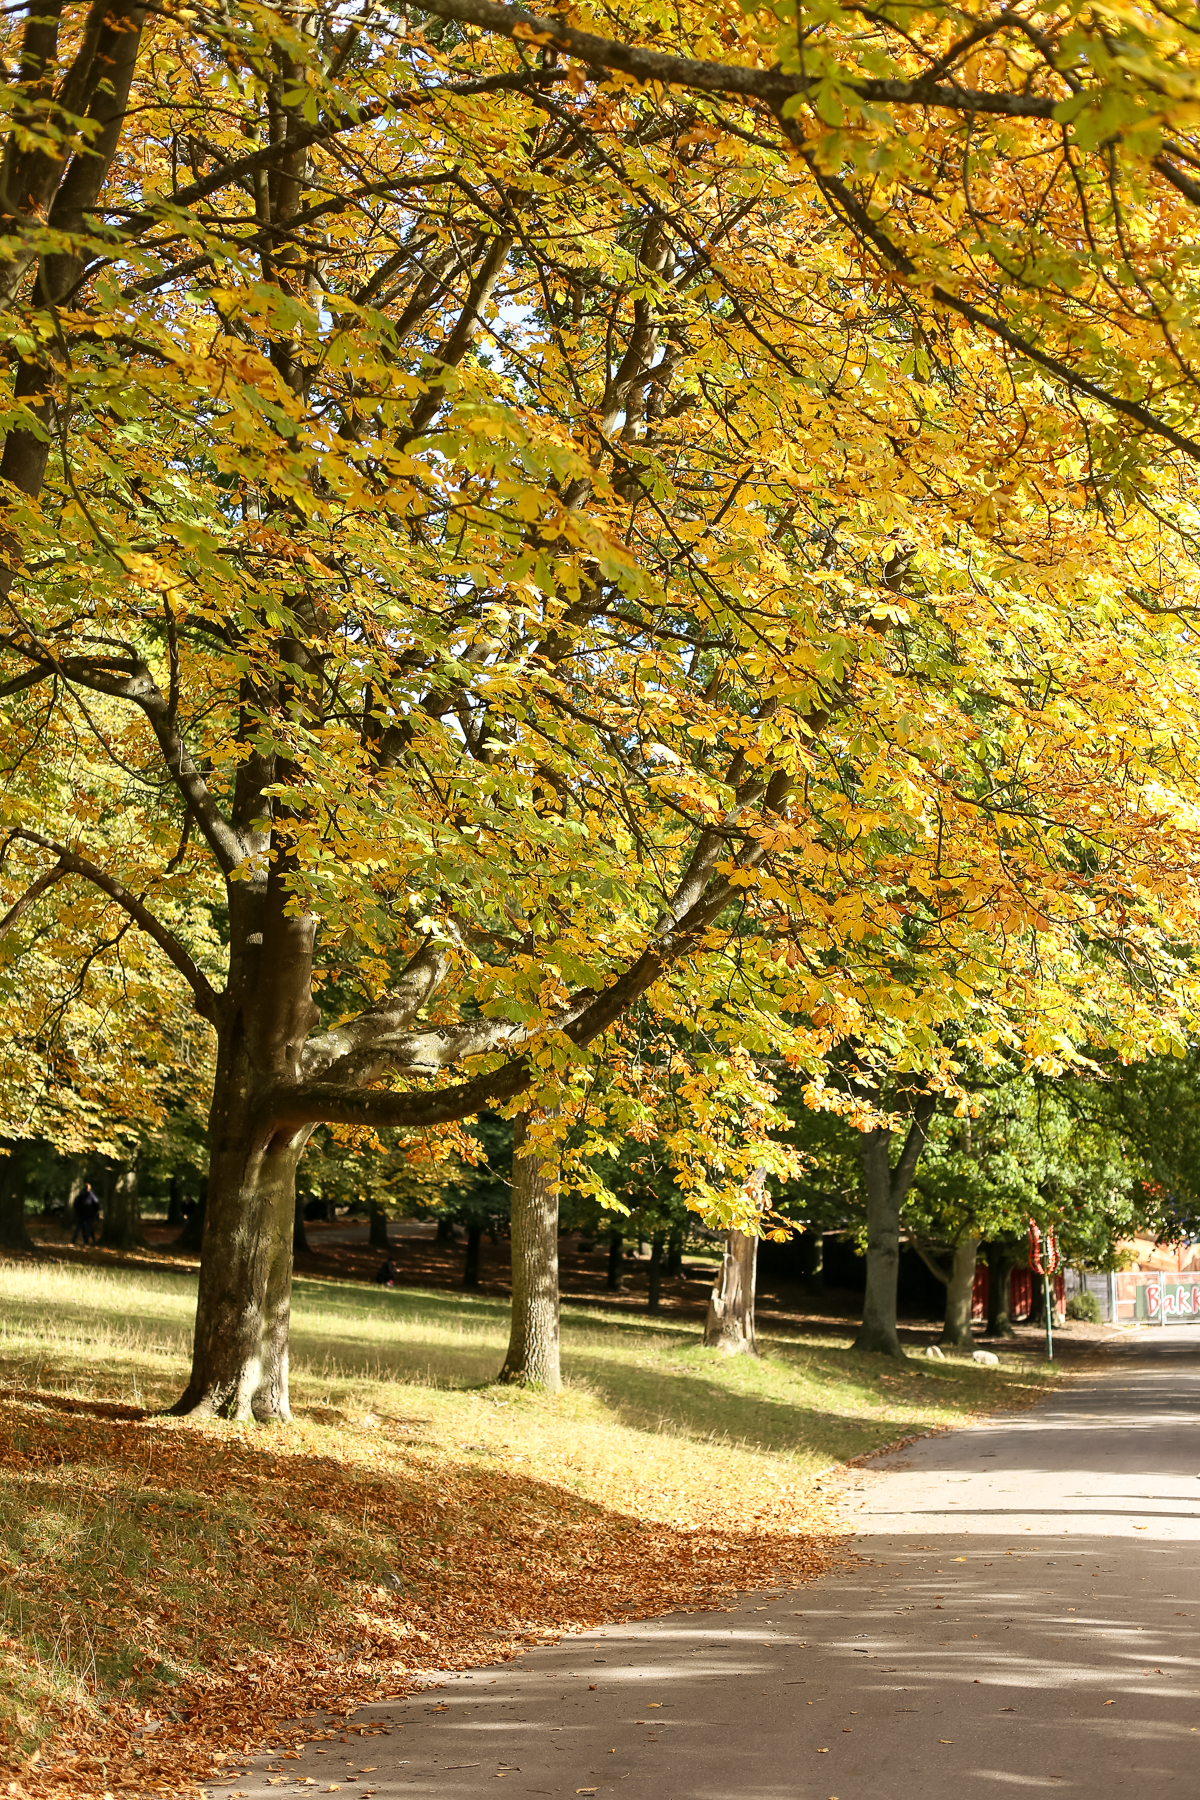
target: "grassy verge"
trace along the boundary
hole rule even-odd
[[[194,1793],[197,1781],[231,1777],[240,1756],[286,1738],[286,1722],[317,1707],[340,1716],[359,1700],[407,1690],[431,1671],[512,1656],[528,1638],[580,1629],[623,1613],[717,1604],[734,1589],[809,1579],[837,1554],[818,1474],[893,1440],[1036,1397],[1046,1377],[1030,1368],[985,1370],[968,1363],[892,1366],[804,1336],[770,1338],[760,1359],[716,1360],[677,1324],[621,1321],[574,1311],[564,1321],[565,1393],[553,1398],[489,1386],[502,1357],[508,1310],[497,1301],[315,1281],[296,1284],[291,1428],[198,1425],[154,1416],[182,1387],[194,1300],[194,1277],[28,1263],[0,1264],[0,1714],[17,1794]]]

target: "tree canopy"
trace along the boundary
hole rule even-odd
[[[78,969],[85,1004],[140,935],[169,1015],[183,997],[215,1035],[207,1255],[189,1407],[282,1412],[295,1165],[316,1125],[434,1132],[489,1106],[541,1103],[563,1129],[643,1002],[680,1045],[736,1071],[769,1054],[805,1075],[815,1105],[836,1047],[954,1093],[965,1059],[1011,1054],[1053,1073],[1105,1041],[1127,1054],[1182,1046],[1189,1000],[1196,792],[1186,734],[1195,711],[1186,260],[1169,254],[1190,179],[1171,107],[1147,114],[1154,70],[1190,66],[1167,21],[1142,33],[1146,77],[1090,56],[1092,26],[1069,8],[1057,24],[949,10],[740,15],[706,9],[674,26],[686,68],[477,0],[426,9],[62,7],[13,16],[0,263],[9,366],[3,456],[4,925],[12,1004],[30,956]],[[42,1045],[62,1028],[40,993],[25,1024]]]

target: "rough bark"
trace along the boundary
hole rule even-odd
[[[971,1322],[972,1302],[979,1241],[976,1236],[968,1236],[954,1246],[952,1261],[946,1284],[946,1301],[943,1329],[940,1340],[941,1346],[958,1349],[971,1349],[974,1344]]]
[[[558,1392],[560,1385],[558,1246],[559,1176],[558,1166],[527,1150],[529,1115],[519,1114],[514,1122],[513,1177],[511,1209],[512,1295],[510,1343],[499,1380]]]
[[[480,1224],[468,1226],[463,1283],[465,1288],[477,1288],[480,1284],[480,1262],[483,1228]]]
[[[862,1322],[853,1346],[854,1350],[903,1357],[897,1331],[897,1291],[900,1239],[900,1207],[910,1187],[936,1104],[934,1095],[922,1094],[915,1102],[911,1124],[894,1171],[890,1163],[891,1130],[879,1128],[861,1132],[858,1146],[867,1200],[868,1239],[866,1281]]]
[[[665,1244],[665,1233],[656,1233],[652,1240],[648,1276],[648,1310],[652,1313],[659,1312],[661,1304],[661,1285]]]
[[[721,1268],[711,1293],[704,1335],[704,1345],[729,1355],[756,1354],[755,1320],[754,1315],[758,1237],[733,1229],[727,1235]]]
[[[387,1215],[381,1206],[371,1203],[369,1210],[369,1247],[387,1252],[390,1248]]]
[[[103,1210],[103,1220],[100,1242],[103,1247],[125,1250],[146,1248],[146,1241],[142,1233],[136,1164],[127,1164],[118,1169],[113,1177]]]
[[[0,1164],[0,1247],[13,1250],[28,1249],[33,1245],[25,1224],[25,1160],[24,1145],[11,1143]]]
[[[610,1233],[607,1275],[607,1290],[611,1292],[620,1291],[623,1285],[623,1235],[619,1232]]]
[[[1015,1336],[1010,1310],[1011,1275],[1015,1264],[1011,1255],[1002,1244],[993,1243],[988,1246],[988,1313],[986,1333],[989,1338]]]

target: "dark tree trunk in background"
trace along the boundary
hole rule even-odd
[[[944,1322],[940,1343],[945,1347],[963,1350],[974,1348],[971,1318],[975,1276],[979,1239],[970,1235],[954,1247],[951,1268],[948,1276]]]
[[[653,1313],[660,1311],[661,1284],[665,1243],[665,1235],[657,1232],[652,1238],[648,1277],[648,1310]]]
[[[25,1224],[25,1173],[27,1158],[26,1146],[19,1141],[7,1145],[7,1154],[0,1158],[0,1247],[12,1250],[23,1250],[33,1247]]]
[[[623,1235],[617,1231],[610,1234],[609,1245],[607,1279],[607,1290],[611,1292],[621,1291],[623,1283]]]
[[[453,1222],[444,1217],[440,1217],[437,1222],[435,1237],[435,1241],[439,1243],[456,1243],[456,1235]]]
[[[297,1189],[294,1202],[293,1256],[311,1253],[306,1231],[305,1209],[307,1196]]]
[[[1046,1292],[1046,1279],[1035,1271],[1031,1271],[1032,1302],[1026,1323],[1044,1328],[1046,1320],[1045,1296]],[[1056,1285],[1056,1277],[1051,1277],[1049,1282],[1052,1310],[1052,1322],[1063,1323],[1062,1318],[1059,1312]]]
[[[994,1243],[988,1246],[988,1315],[986,1333],[989,1338],[1015,1336],[1010,1310],[1011,1277],[1015,1260],[1002,1244]]]
[[[800,1238],[801,1264],[801,1283],[804,1293],[809,1296],[818,1297],[824,1294],[824,1233],[810,1227],[805,1229]]]
[[[146,1246],[141,1224],[136,1165],[130,1164],[119,1168],[114,1175],[103,1210],[103,1223],[100,1240],[102,1246],[121,1250],[142,1249]]]
[[[758,1238],[733,1229],[727,1235],[722,1266],[711,1294],[704,1336],[704,1344],[730,1354],[756,1354],[755,1320],[754,1315]]]
[[[684,1238],[684,1231],[682,1225],[672,1230],[668,1237],[665,1274],[670,1278],[679,1278],[682,1274],[682,1265]]]
[[[387,1252],[390,1248],[387,1216],[382,1207],[372,1203],[369,1209],[369,1247]]]
[[[470,1225],[467,1230],[466,1251],[463,1284],[465,1288],[477,1288],[480,1284],[480,1267],[483,1227],[479,1225]]]
[[[183,1206],[183,1187],[182,1178],[173,1174],[169,1183],[169,1199],[166,1223],[169,1228],[178,1229],[182,1227],[185,1221]]]
[[[172,1248],[179,1250],[198,1254],[202,1246],[204,1218],[206,1207],[207,1179],[201,1182],[196,1203]]]
[[[936,1097],[925,1093],[917,1098],[909,1130],[895,1171],[890,1165],[891,1130],[883,1128],[860,1132],[858,1148],[866,1192],[868,1233],[866,1280],[862,1324],[852,1347],[856,1350],[900,1357],[904,1356],[897,1330],[897,1289],[900,1241],[900,1208],[912,1181],[936,1104]]]
[[[512,1270],[512,1311],[509,1349],[499,1379],[505,1382],[539,1387],[556,1393],[561,1385],[559,1335],[558,1234],[559,1217],[559,1167],[536,1154],[525,1154],[530,1116],[520,1113],[514,1121],[511,1217]]]

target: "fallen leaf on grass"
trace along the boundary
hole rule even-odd
[[[404,1446],[402,1467],[383,1435],[324,1432],[316,1455],[309,1426],[282,1438],[236,1437],[221,1423],[147,1418],[135,1409],[26,1390],[0,1394],[0,1496],[22,1515],[77,1508],[82,1495],[120,1519],[127,1536],[121,1558],[98,1561],[83,1553],[67,1570],[30,1558],[28,1577],[71,1640],[84,1644],[84,1624],[97,1657],[135,1668],[127,1694],[99,1714],[41,1685],[29,1644],[41,1621],[30,1616],[25,1637],[0,1644],[0,1674],[49,1728],[79,1748],[70,1770],[55,1771],[48,1753],[24,1775],[23,1800],[76,1800],[84,1792],[127,1791],[185,1800],[200,1785],[239,1778],[213,1761],[270,1752],[296,1761],[288,1721],[321,1709],[334,1736],[354,1706],[413,1693],[432,1672],[506,1662],[527,1634],[585,1631],[618,1615],[654,1616],[680,1604],[712,1609],[731,1588],[805,1582],[827,1569],[837,1553],[825,1502],[790,1496],[767,1521],[697,1494],[678,1524],[631,1517],[627,1496],[582,1501],[547,1479],[462,1465],[439,1449]],[[434,1522],[440,1554],[400,1598],[361,1576],[398,1539],[430,1551]],[[166,1678],[178,1717],[143,1738],[149,1709]],[[344,1519],[371,1519],[331,1557],[325,1523],[331,1512]],[[249,1617],[273,1640],[269,1653],[246,1635]]]

